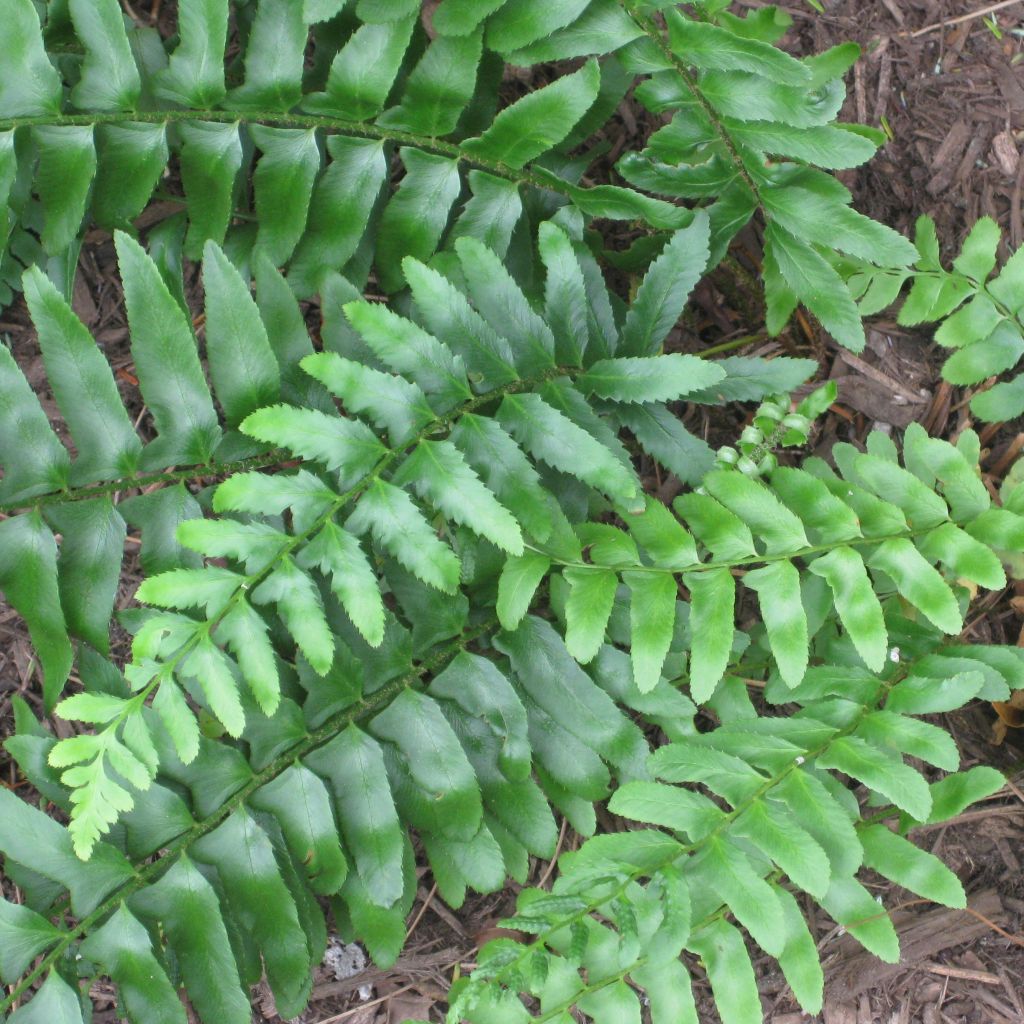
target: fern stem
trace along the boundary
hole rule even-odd
[[[266,454],[232,462],[219,463],[213,462],[180,470],[167,470],[143,476],[124,477],[101,484],[91,484],[43,495],[36,498],[0,504],[0,514],[23,513],[44,506],[87,500],[127,490],[139,489],[156,484],[171,484],[188,481],[197,481],[204,478],[225,476],[244,471],[271,467],[292,461],[295,457],[278,449]]]
[[[746,566],[760,565],[806,557],[834,550],[840,543],[831,543],[809,546],[799,550],[770,555],[766,554],[732,561],[696,562],[689,566],[673,567],[664,567],[646,564],[628,565],[629,572],[677,575],[683,573],[701,573],[725,568],[742,570]],[[903,539],[913,539],[929,535],[933,529],[914,531],[907,531],[889,535],[853,538],[840,542],[851,547],[863,547],[882,544],[888,541]],[[563,559],[557,555],[527,543],[526,549],[543,555],[556,565],[569,568],[594,569],[593,563]]]
[[[222,123],[253,123],[274,127],[319,130],[352,137],[374,139],[411,147],[451,158],[472,167],[476,167],[515,183],[558,193],[571,198],[570,188],[562,188],[550,177],[541,177],[526,169],[518,170],[502,163],[464,152],[458,144],[436,138],[323,115],[269,111],[252,111],[201,109],[164,109],[143,111],[122,111],[30,116],[0,119],[0,131],[37,126],[69,126],[87,127],[109,124],[115,125],[136,123],[165,124],[199,121]]]

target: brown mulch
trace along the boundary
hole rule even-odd
[[[781,3],[794,17],[791,45],[797,52],[816,52],[849,39],[861,44],[865,55],[854,68],[844,118],[887,128],[892,140],[869,166],[841,174],[860,210],[908,233],[922,212],[934,217],[947,256],[954,254],[970,226],[981,215],[994,216],[1004,230],[1004,258],[1024,241],[1022,210],[1024,118],[1024,0],[994,12],[999,38],[980,17],[949,24],[990,5],[977,0],[826,0],[822,15],[801,0]],[[1024,791],[1016,787],[942,825],[920,829],[913,837],[956,871],[970,894],[969,911],[951,911],[926,904],[876,876],[869,885],[893,915],[905,949],[901,965],[882,965],[808,904],[809,919],[826,967],[827,995],[823,1024],[1024,1024]],[[743,352],[813,355],[841,390],[817,445],[824,450],[837,440],[861,440],[871,428],[898,430],[917,420],[935,436],[952,437],[970,425],[966,393],[938,381],[941,358],[926,331],[907,332],[883,315],[871,324],[867,350],[858,357],[836,349],[802,318],[777,342],[761,338]],[[424,867],[406,950],[394,968],[340,980],[325,968],[318,970],[304,1024],[397,1024],[408,1017],[436,1020],[454,972],[471,968],[476,949],[514,907],[516,885],[490,896],[473,896],[456,914],[443,907]],[[141,413],[110,238],[96,232],[84,247],[74,305],[115,368],[128,409]],[[743,305],[743,268],[756,253],[756,234],[746,233],[730,269],[700,288],[694,318],[683,325],[701,342],[729,341],[760,326]],[[1020,774],[1024,761],[1024,732],[1011,730],[1001,744],[994,711],[978,704],[942,721],[958,739],[965,766],[982,763]],[[0,604],[0,736],[11,733],[10,696],[20,694],[38,706],[31,648],[19,617]],[[969,636],[978,642],[1023,643],[1024,587],[975,604]],[[995,488],[1024,446],[1024,423],[982,428],[985,479]],[[0,312],[0,331],[9,335],[15,358],[49,401],[35,339],[21,303]],[[767,956],[757,963],[767,1023],[808,1024]],[[610,145],[616,156],[650,129],[646,114],[625,107]],[[162,30],[174,27],[173,0],[141,0],[133,5],[142,22],[152,10]],[[703,1022],[717,1021],[706,982],[695,968],[694,984]],[[109,985],[93,987],[99,1024],[115,1020]],[[127,603],[141,575],[129,548],[120,598]],[[277,1021],[269,994],[256,992],[255,1020]],[[735,424],[724,411],[718,420],[699,424],[713,435],[734,433]],[[0,781],[13,786],[17,781],[13,767],[0,751]],[[549,882],[550,865],[536,863],[529,884]],[[761,8],[762,0],[738,0],[738,7]],[[580,841],[569,832],[562,848],[571,849]],[[160,206],[152,216],[165,216],[176,208]]]

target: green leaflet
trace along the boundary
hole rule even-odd
[[[724,813],[711,801],[701,794],[655,782],[637,781],[630,782],[616,790],[609,802],[609,808],[612,812],[634,820],[663,826],[677,832],[683,832],[694,841],[702,839],[721,823]]]
[[[243,85],[233,90],[228,97],[230,106],[244,110],[265,110],[288,111],[295,106],[301,95],[301,82],[304,54],[308,33],[303,17],[301,5],[290,0],[259,0],[245,53],[245,80]]]
[[[60,931],[45,918],[27,907],[4,900],[0,903],[0,977],[8,984],[13,984],[39,953],[44,951],[60,938]]]
[[[108,630],[118,586],[126,529],[125,523],[108,498],[98,498],[54,508],[49,515],[50,521],[63,538],[57,563],[61,605],[69,632],[88,643],[103,655],[109,652]]]
[[[515,50],[550,34],[574,20],[587,5],[587,0],[572,0],[556,5],[544,4],[538,0],[522,0],[517,4],[496,5],[485,1],[485,7],[501,6],[500,10],[488,20],[487,45],[500,52]]]
[[[209,704],[211,710],[230,735],[238,737],[245,727],[245,717],[229,661],[221,650],[208,639],[202,639],[193,648],[180,668],[181,674],[198,682]]]
[[[71,93],[71,100],[78,108],[108,111],[134,109],[140,94],[141,82],[125,29],[123,12],[116,0],[68,0],[68,6],[76,33],[85,47],[85,58],[82,65],[80,80]]]
[[[887,797],[896,805],[918,820],[926,820],[930,809],[931,801],[926,784],[918,772],[903,764],[902,760],[881,752],[862,740],[852,737],[843,737],[836,740],[825,753],[819,756],[817,763],[821,766],[842,771]]]
[[[28,1004],[18,1009],[9,1019],[14,1024],[83,1024],[82,1006],[76,990],[67,984],[56,971],[51,971],[43,985]]]
[[[303,864],[310,885],[318,894],[330,894],[338,891],[347,876],[348,864],[338,839],[337,828],[328,791],[322,780],[300,764],[295,764],[256,792],[250,800],[253,807],[273,813],[279,822],[292,855]]]
[[[356,627],[371,646],[378,647],[384,641],[385,613],[376,578],[364,552],[355,537],[328,520],[316,535],[297,555],[297,563],[305,569],[317,564],[324,574],[330,576],[332,588]]]
[[[741,519],[707,494],[687,493],[675,499],[673,507],[687,523],[699,541],[710,550],[715,560],[722,561],[744,560],[755,555],[753,538],[749,529]]]
[[[402,751],[410,775],[416,785],[432,803],[432,810],[440,824],[439,833],[448,839],[468,841],[476,835],[481,824],[482,804],[474,772],[454,732],[432,699],[407,689],[370,722],[370,729],[377,738],[388,741]]]
[[[929,822],[945,821],[955,816],[970,804],[1001,789],[1006,780],[999,771],[983,766],[975,766],[967,771],[955,773],[936,783],[930,787],[933,803]]]
[[[665,573],[635,572],[623,572],[623,582],[630,588],[630,639],[633,674],[636,685],[641,693],[647,693],[657,686],[673,636],[676,616],[677,585],[673,576]]]
[[[943,730],[924,722],[901,715],[894,714],[888,710],[879,710],[865,717],[858,728],[856,735],[881,749],[910,755],[946,771],[956,771],[960,764],[960,756],[955,743]]]
[[[687,948],[699,956],[706,968],[719,1013],[730,1024],[760,1024],[763,1016],[752,964],[740,933],[735,927],[721,920],[716,920],[704,927],[689,940]]]
[[[819,900],[823,897],[829,887],[830,867],[826,853],[789,813],[768,802],[754,802],[736,821],[736,834],[748,839],[767,856],[782,868],[793,882]]]
[[[616,1021],[627,1021],[638,1022],[641,1018],[640,1003],[636,992],[622,980],[611,985],[583,994],[578,1001],[579,1008],[599,1024]]]
[[[785,932],[781,908],[774,893],[756,872],[745,854],[726,840],[713,836],[706,844],[701,865],[701,879],[712,886],[759,945],[772,955],[778,955],[782,950],[781,940]]]
[[[743,474],[716,470],[706,476],[705,485],[709,493],[750,527],[755,536],[763,540],[768,554],[798,551],[810,545],[799,518],[782,505],[769,489]]]
[[[378,479],[373,482],[360,500],[355,511],[347,521],[346,528],[359,535],[369,532],[387,551],[425,583],[449,594],[455,593],[458,587],[460,571],[459,560],[447,545],[440,541],[406,493],[393,485]]]
[[[160,436],[148,446],[145,455],[147,464],[202,463],[207,462],[220,435],[217,418],[199,361],[195,340],[188,322],[161,278],[156,265],[138,244],[122,232],[115,232],[115,240],[132,337],[132,350],[143,394]]]
[[[129,905],[134,914],[146,920],[161,923],[168,943],[176,957],[189,998],[202,1017],[224,1021],[228,1024],[242,1024],[250,1019],[248,1001],[242,993],[237,968],[214,889],[191,860],[186,857],[181,859],[156,883],[134,897]]]
[[[242,675],[263,712],[268,715],[275,714],[280,698],[280,682],[266,623],[245,600],[239,599],[221,620],[216,630],[216,639],[226,645],[236,658]]]
[[[446,339],[447,345],[462,358],[468,371],[479,378],[482,388],[491,389],[518,379],[511,349],[507,340],[498,334],[470,305],[466,298],[448,279],[417,260],[408,257],[403,263],[403,271],[411,289],[418,313],[422,318],[425,326],[436,337]]]
[[[34,645],[39,654],[43,672],[43,694],[47,708],[52,709],[70,672],[72,661],[72,651],[57,588],[57,552],[54,538],[36,511],[28,514],[9,518],[0,523],[0,586],[7,602],[25,618]]]
[[[886,661],[887,633],[880,606],[859,553],[844,545],[813,561],[808,568],[812,573],[825,579],[832,591],[839,616],[853,643],[867,667],[879,672]]]
[[[449,442],[423,440],[402,464],[394,478],[396,484],[410,483],[420,496],[429,500],[449,518],[468,527],[511,555],[520,555],[523,551],[523,539],[518,525],[508,510],[501,505],[468,465],[458,448]]]
[[[457,36],[469,34],[489,15],[502,6],[507,0],[443,0],[434,14],[433,25],[438,33],[449,36]]]
[[[980,672],[963,672],[946,679],[910,676],[894,686],[886,703],[887,710],[912,714],[937,713],[963,705],[977,694],[984,684],[984,678]]]
[[[524,47],[506,55],[509,63],[525,66],[546,61],[614,52],[642,35],[643,31],[615,0],[591,0],[586,8],[575,21]]]
[[[431,137],[440,137],[453,132],[474,91],[482,52],[482,32],[471,30],[460,36],[444,35],[432,42],[407,79],[398,106],[389,109],[376,121],[379,125],[413,132]],[[434,25],[443,20],[441,8],[434,13]]]
[[[777,223],[795,237],[811,243],[835,249],[886,266],[907,266],[916,260],[917,253],[913,245],[897,233],[844,205],[836,203],[810,190],[789,186],[781,189],[768,189],[761,193],[765,204]]]
[[[529,616],[514,633],[502,633],[496,645],[511,658],[517,678],[525,692],[560,725],[612,763],[631,755],[636,727],[619,713],[604,692],[598,689],[569,656],[562,641],[548,623]],[[561,680],[559,686],[552,685],[555,679]]]
[[[719,367],[693,356],[673,354],[657,356],[603,360],[592,365],[577,381],[581,389],[612,401],[643,403],[670,401],[688,394],[692,391],[711,386],[724,376]]]
[[[379,225],[376,249],[376,266],[381,283],[387,293],[399,291],[406,284],[402,272],[402,260],[409,255],[422,261],[430,258],[440,241],[451,209],[459,194],[461,187],[458,165],[454,160],[404,147],[399,153],[407,171],[398,189],[385,208]]]
[[[709,446],[702,440],[690,433],[665,405],[656,403],[647,405],[618,407],[615,411],[615,418],[631,431],[644,450],[678,476],[682,482],[697,485],[705,472],[714,465],[714,456]]]
[[[879,912],[879,907],[869,891],[852,878],[840,878],[834,880],[822,904],[833,919],[842,925],[867,949],[886,962],[895,963],[900,959],[899,940],[888,914]]]
[[[953,261],[954,268],[961,273],[979,282],[984,282],[996,265],[996,252],[1000,237],[998,225],[991,217],[983,217],[976,221],[964,242],[960,253]]]
[[[262,408],[246,417],[240,425],[243,432],[266,442],[283,446],[308,459],[323,462],[329,469],[338,471],[344,481],[358,481],[372,471],[387,451],[371,430],[360,421],[333,416],[315,410],[276,405]]]
[[[98,350],[90,334],[46,276],[34,266],[26,271],[23,281],[27,303],[37,329],[50,384],[61,407],[79,453],[72,475],[72,480],[93,480],[128,474],[134,469],[141,445],[122,404],[109,367]],[[9,463],[5,467],[5,476],[13,470]]]
[[[644,989],[650,1004],[653,1024],[699,1024],[691,987],[689,974],[683,964],[676,959],[632,971],[632,978]]]
[[[545,315],[551,323],[555,339],[555,354],[559,362],[579,366],[583,361],[583,353],[588,343],[589,315],[588,300],[583,271],[575,254],[572,241],[565,232],[550,222],[544,222],[539,229],[538,250],[546,271],[545,288]]]
[[[42,812],[21,801],[8,790],[1,790],[0,798],[4,814],[4,826],[0,833],[0,849],[8,859],[8,867],[14,862],[31,866],[33,871],[69,890],[72,911],[79,917],[84,917],[97,907],[109,893],[132,876],[132,868],[120,852],[107,844],[98,844],[89,861],[80,860],[73,850],[71,838],[67,831]]]
[[[948,519],[948,510],[942,498],[913,475],[900,467],[896,463],[872,454],[858,455],[853,461],[854,472],[857,480],[862,482],[874,492],[897,506],[903,511],[910,526],[916,529],[935,527]]]
[[[152,951],[150,935],[122,902],[111,918],[82,944],[83,955],[101,964],[118,986],[119,996],[131,1018],[152,1020],[157,1024],[185,1024],[186,1016],[184,1007]]]
[[[757,39],[747,38],[706,23],[689,20],[675,12],[668,17],[670,40],[674,51],[697,67],[716,70],[752,72],[778,84],[797,86],[810,83],[811,71],[807,66],[774,47]]]
[[[359,121],[370,119],[380,113],[409,44],[415,19],[405,17],[378,23],[363,24],[349,39],[335,57],[330,69],[325,92],[309,96],[303,102],[303,108],[314,113],[340,113],[346,120]]]
[[[197,121],[178,125],[183,140],[179,160],[189,218],[189,224],[184,247],[184,253],[195,260],[202,252],[207,240],[223,244],[233,210],[235,178],[242,165],[243,151],[238,124]]]
[[[436,418],[421,389],[416,384],[396,375],[387,374],[332,353],[316,353],[304,357],[301,362],[302,369],[322,383],[335,395],[341,399],[349,412],[366,413],[377,426],[387,429],[392,445],[404,444],[417,435]]]
[[[699,573],[684,573],[683,582],[691,592],[691,608],[690,619],[693,642],[691,650],[690,673],[691,695],[696,703],[703,703],[713,694],[727,667],[732,646],[735,593],[735,583],[731,573],[726,567]]]
[[[855,352],[861,351],[866,342],[859,312],[843,281],[832,267],[812,248],[794,237],[773,221],[766,228],[766,244],[781,274],[794,294],[839,342]]]
[[[44,208],[44,221],[41,239],[45,251],[52,256],[66,250],[77,235],[84,217],[90,189],[96,170],[96,154],[92,126],[54,126],[40,125],[33,128],[32,133],[39,155],[39,165],[36,177],[36,188]]]
[[[293,253],[305,226],[315,178],[320,168],[321,158],[314,131],[253,125],[248,128],[261,152],[253,177],[255,204],[259,224],[256,242],[257,248],[263,251],[275,266],[283,265]]]
[[[625,517],[626,524],[634,538],[652,559],[657,566],[676,569],[688,567],[698,562],[696,549],[693,539],[662,503],[654,498],[648,496],[645,512]]]
[[[650,356],[659,350],[669,332],[679,319],[690,293],[708,265],[710,224],[705,214],[698,213],[689,226],[677,231],[647,272],[637,292],[636,299],[630,308],[623,326],[622,351],[625,356]],[[716,381],[712,380],[696,387],[705,387]]]
[[[306,759],[306,765],[327,780],[333,794],[346,847],[351,852],[361,881],[371,902],[383,908],[391,907],[402,894],[402,832],[389,788],[380,746],[370,737],[351,724],[345,731]]]
[[[909,540],[890,540],[880,545],[870,560],[871,567],[880,569],[894,580],[901,594],[924,613],[938,628],[949,634],[958,634],[963,627],[963,621],[956,598],[943,579]]]
[[[808,662],[808,625],[802,602],[799,572],[789,560],[782,560],[746,573],[743,578],[743,584],[758,593],[760,608],[765,622],[772,651],[784,680],[791,686],[799,685],[804,676]]]
[[[855,132],[828,125],[812,126],[796,129],[788,125],[769,122],[748,122],[726,121],[730,134],[737,140],[765,152],[792,157],[828,169],[841,169],[858,166],[871,158],[878,148],[873,141]]]
[[[533,309],[528,299],[500,259],[475,238],[463,237],[454,243],[468,287],[470,297],[493,331],[508,339],[508,348],[520,372],[541,375],[554,368],[555,339],[551,329]]]
[[[518,627],[528,611],[537,589],[551,566],[551,560],[540,552],[527,551],[522,556],[506,560],[499,582],[496,610],[500,623],[505,630],[513,631]]]
[[[310,973],[311,966],[307,940],[299,922],[298,911],[282,877],[270,840],[250,814],[242,808],[194,846],[195,859],[214,864],[239,926],[259,948],[275,1003],[281,1013],[295,1014],[305,1007],[312,984]]]
[[[280,381],[277,365],[260,315],[246,283],[218,246],[208,241],[204,253],[203,272],[206,312],[205,334],[207,357],[217,397],[230,425],[237,425],[250,413],[279,399]]]
[[[92,200],[92,216],[100,225],[124,227],[141,214],[165,168],[168,158],[166,126],[130,122],[123,125],[100,125],[96,130],[97,164],[96,182]]]
[[[939,860],[883,826],[866,827],[860,834],[865,852],[865,863],[909,890],[944,905],[961,908],[966,905],[966,897],[958,878]]]
[[[340,271],[355,254],[369,223],[373,208],[385,179],[387,166],[382,144],[379,140],[352,138],[336,135],[327,138],[326,147],[332,161],[315,184],[309,203],[308,224],[289,264],[288,282],[298,295],[306,295],[321,289],[330,270]]]
[[[469,413],[462,416],[450,435],[450,439],[464,454],[468,463],[489,488],[514,515],[530,535],[540,542],[547,541],[553,529],[552,515],[547,503],[547,497],[538,474],[524,453],[512,439],[494,420]]]
[[[773,890],[782,908],[787,927],[786,944],[778,960],[787,981],[805,1012],[812,1014],[820,1012],[824,996],[824,977],[817,947],[805,921],[803,914],[792,893],[777,885],[772,885]]]
[[[503,398],[497,417],[499,424],[536,458],[555,468],[574,476],[631,507],[638,492],[632,475],[608,449],[537,395],[531,394],[508,395]]]
[[[206,109],[215,106],[225,95],[224,72],[221,59],[226,41],[229,9],[227,0],[181,0],[178,13],[179,44],[171,55],[167,67],[156,75],[156,92],[159,97],[179,103],[187,107]]]
[[[475,156],[519,169],[562,141],[597,99],[600,75],[596,61],[590,61],[577,72],[564,76],[552,84],[532,92],[499,113],[492,124],[480,137],[467,140],[462,144],[464,150]]]
[[[851,540],[860,536],[862,524],[853,509],[830,492],[824,482],[804,471],[781,466],[771,474],[771,486],[789,509],[798,515],[805,528],[811,529],[815,542],[828,543]]]
[[[325,616],[320,593],[314,582],[291,558],[285,557],[279,561],[277,567],[252,593],[254,603],[274,603],[286,626],[314,670],[320,675],[325,675],[331,667],[335,648],[334,640]]]
[[[510,682],[490,660],[461,651],[450,663],[447,668],[432,680],[429,691],[434,698],[452,701],[468,714],[483,718],[502,744],[498,764],[507,778],[514,781],[527,779],[531,765],[526,712]]]
[[[605,633],[618,586],[618,575],[611,570],[581,567],[564,569],[563,576],[571,587],[565,608],[566,626],[565,640],[567,649],[576,661],[585,664],[593,660],[605,639]]]
[[[395,372],[408,375],[445,410],[472,397],[462,359],[440,341],[410,321],[393,313],[384,306],[365,302],[352,302],[344,307],[346,316],[374,353]]]
[[[14,0],[6,14],[3,40],[0,44],[0,60],[5,72],[0,78],[0,105],[9,117],[51,115],[59,112],[62,96],[61,77],[46,56],[37,10],[31,0]]]

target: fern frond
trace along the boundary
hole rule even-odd
[[[84,728],[58,740],[20,701],[8,750],[32,787],[69,817],[69,826],[0,789],[0,854],[24,905],[0,903],[0,1011],[22,1020],[83,1019],[70,963],[112,977],[129,1020],[183,1022],[182,992],[204,1024],[249,1021],[247,989],[265,976],[282,1017],[301,1013],[328,936],[324,911],[383,966],[401,953],[421,855],[448,904],[528,878],[530,858],[556,855],[559,816],[583,838],[548,893],[524,888],[509,926],[529,937],[489,944],[449,995],[451,1022],[637,1018],[642,990],[654,1024],[697,1020],[688,975],[699,960],[727,1024],[754,1024],[761,1012],[748,939],[776,961],[805,1010],[821,1009],[822,969],[796,890],[882,958],[898,957],[897,934],[860,879],[866,867],[930,900],[962,906],[961,883],[907,837],[917,825],[946,820],[1003,783],[991,768],[962,772],[951,736],[920,718],[1024,688],[1021,650],[967,645],[957,638],[976,588],[1005,586],[1003,562],[1024,552],[1024,488],[995,503],[978,470],[981,440],[967,428],[952,445],[911,426],[900,447],[883,434],[786,467],[775,453],[804,444],[835,387],[788,399],[817,369],[806,359],[699,358],[668,342],[693,288],[758,209],[767,220],[764,268],[769,329],[779,330],[800,300],[845,345],[862,344],[861,316],[913,280],[907,314],[947,317],[939,341],[964,343],[952,374],[1015,362],[1015,261],[993,280],[995,234],[982,225],[947,273],[926,227],[915,246],[852,210],[848,192],[821,170],[858,165],[880,139],[836,123],[850,47],[798,61],[775,46],[788,19],[770,8],[737,17],[713,3],[696,15],[631,0],[441,0],[429,32],[414,1],[181,0],[178,37],[168,46],[124,19],[115,0],[41,5],[14,0],[0,48],[0,280],[22,284],[70,445],[63,444],[11,355],[0,350],[0,588],[26,620],[42,666],[45,706]],[[133,425],[109,367],[67,300],[79,241],[88,223],[114,230],[135,372],[148,415]],[[670,121],[618,168],[633,186],[584,184],[591,137],[631,90]],[[672,402],[763,401],[734,447],[715,451],[683,428]],[[636,220],[649,233],[618,262],[637,275],[628,304],[605,286],[592,219]],[[144,581],[120,619],[133,636],[123,673],[105,656],[127,528],[140,531]],[[180,167],[185,214],[152,229],[148,254],[128,229],[169,165]],[[557,62],[545,87],[499,104],[502,62]],[[187,308],[182,260],[202,260],[203,311]],[[644,492],[653,467],[679,477],[671,506]],[[311,333],[297,299],[320,295],[322,323]],[[598,806],[633,825],[598,835]],[[77,655],[75,691],[60,699]]]

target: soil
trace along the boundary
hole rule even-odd
[[[992,215],[1004,229],[1004,258],[1024,241],[1021,198],[1024,181],[1024,2],[997,4],[989,22],[979,0],[825,0],[822,14],[802,0],[781,4],[795,19],[787,41],[794,53],[811,53],[853,39],[864,54],[853,69],[844,119],[885,128],[892,140],[869,166],[841,175],[861,211],[908,233],[921,213],[934,217],[947,255],[954,253],[978,216]],[[938,909],[877,878],[867,883],[893,915],[905,948],[901,965],[881,965],[808,904],[809,919],[826,967],[827,997],[821,1024],[1024,1024],[1024,778],[950,823],[913,832],[914,840],[941,857],[961,878],[969,895],[968,911]],[[768,354],[782,350],[818,358],[823,376],[838,379],[841,393],[816,443],[825,452],[836,440],[861,441],[870,429],[900,430],[916,419],[935,436],[952,437],[971,425],[967,404],[971,395],[938,380],[941,358],[927,332],[907,332],[883,315],[870,324],[868,349],[859,358],[842,351],[802,317],[777,341],[758,335],[738,352]],[[420,893],[411,914],[406,952],[390,971],[365,970],[347,979],[321,967],[303,1024],[395,1024],[406,1019],[439,1019],[454,970],[470,970],[477,947],[495,935],[499,921],[513,910],[517,887],[471,899],[455,914],[437,898],[428,869],[422,868]],[[110,236],[96,232],[83,249],[73,304],[114,366],[128,409],[141,413]],[[760,243],[754,227],[740,237],[725,266],[698,290],[693,312],[676,333],[675,347],[692,351],[749,337],[759,324],[743,298],[747,268],[755,266]],[[1024,730],[1010,729],[990,706],[979,704],[942,718],[960,745],[964,767],[988,763],[1020,779],[1024,768]],[[19,616],[0,604],[0,736],[13,732],[11,697],[22,696],[41,714],[32,651]],[[1024,584],[977,602],[965,634],[973,641],[1024,645]],[[985,481],[994,491],[1024,446],[1024,423],[990,424],[981,429]],[[47,394],[37,346],[21,301],[0,312],[0,327],[31,383]],[[802,1013],[768,957],[756,965],[768,1024],[805,1024],[813,1019]],[[627,100],[607,135],[612,155],[636,145],[650,131],[650,119]],[[712,414],[690,410],[691,425],[712,439],[734,437],[740,413],[734,409]],[[135,3],[134,16],[169,31],[176,17],[172,0]],[[111,987],[98,983],[93,990],[98,1024],[115,1020]],[[127,604],[141,576],[129,545],[118,606]],[[717,1022],[708,986],[697,969],[693,980],[703,1022]],[[277,1021],[270,993],[255,993],[254,1020]],[[556,863],[535,863],[529,885],[549,885]],[[0,785],[20,786],[14,765],[0,752]],[[572,849],[580,840],[564,827],[558,851]],[[174,210],[158,203],[145,216],[153,222]],[[625,249],[630,238],[609,238],[610,249]],[[761,8],[760,0],[738,0],[738,7]],[[124,638],[115,638],[115,653],[126,653]],[[531,84],[515,80],[509,87],[518,91]]]

